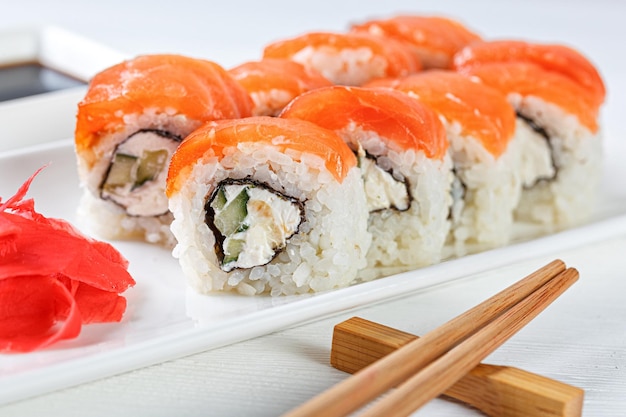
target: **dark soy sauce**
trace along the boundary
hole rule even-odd
[[[70,77],[59,72],[43,66],[37,63],[28,63],[3,67],[0,67],[0,102],[64,89],[84,85],[86,83]]]

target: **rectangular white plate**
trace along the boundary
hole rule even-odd
[[[83,37],[54,26],[35,27],[0,31],[0,67],[29,63],[37,63],[44,67],[60,72],[81,81],[87,82],[98,72],[107,67],[122,61],[125,55]],[[84,95],[86,90],[85,85],[66,89],[0,102],[0,150],[16,149],[45,141],[62,139],[73,136],[75,124],[76,105]]]
[[[589,225],[538,239],[449,261],[430,267],[331,292],[308,296],[271,298],[267,296],[247,297],[225,294],[202,296],[187,289],[183,275],[176,261],[163,249],[143,243],[117,242],[113,244],[130,260],[130,270],[138,284],[127,292],[128,308],[122,323],[86,325],[78,339],[57,344],[48,350],[28,354],[0,355],[0,404],[43,393],[251,338],[357,307],[406,295],[411,292],[518,261],[606,238],[626,231],[626,188],[619,184],[626,174],[626,166],[619,161],[626,148],[625,144],[613,143],[606,156],[606,171],[597,212]],[[26,178],[44,164],[50,164],[33,183],[29,196],[35,198],[37,210],[46,216],[63,218],[77,224],[75,213],[80,196],[72,144],[67,140],[22,150],[0,153],[0,196],[5,199],[12,195]]]

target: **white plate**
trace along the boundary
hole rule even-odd
[[[185,280],[175,260],[163,249],[143,243],[117,242],[113,244],[130,260],[130,270],[138,284],[127,292],[128,309],[121,323],[84,326],[83,331],[77,339],[60,343],[47,350],[28,354],[0,355],[0,404],[43,393],[251,338],[357,307],[406,295],[411,292],[507,264],[605,238],[626,231],[626,189],[610,178],[624,178],[626,167],[619,163],[619,156],[626,148],[622,145],[607,154],[606,180],[603,185],[600,208],[589,225],[539,239],[446,262],[430,267],[327,293],[305,296],[272,298],[267,296],[247,297],[225,294],[206,296],[196,294],[186,288]],[[37,210],[47,216],[60,217],[76,223],[75,212],[80,197],[72,144],[67,140],[28,149],[0,154],[0,196],[7,198],[40,166],[51,163],[32,184],[29,196],[35,198]]]
[[[83,37],[54,26],[45,26],[32,28],[20,28],[0,32],[0,66],[34,63],[70,76],[78,80],[87,82],[98,72],[125,59],[123,54]],[[86,90],[85,85],[71,88],[0,102],[0,142],[0,150],[15,149],[45,141],[57,140],[73,136],[75,124],[76,105],[84,95]]]

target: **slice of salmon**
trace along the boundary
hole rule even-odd
[[[376,35],[389,37],[406,42],[411,45],[414,52],[419,58],[425,68],[450,68],[452,64],[452,59],[455,53],[468,44],[481,40],[481,36],[471,30],[458,21],[438,16],[402,15],[386,19],[372,20],[352,26],[352,30],[360,32],[364,31]]]
[[[218,119],[244,117],[251,114],[252,101],[247,92],[219,65],[209,61],[177,55],[146,55],[120,63],[101,72],[92,79],[84,99],[79,103],[75,136],[76,147],[78,151],[94,147],[103,135],[121,128],[124,123],[124,118],[134,114],[142,114],[146,112],[165,113],[172,116],[181,115],[200,122]]]
[[[587,94],[585,88],[578,83],[560,73],[547,70],[541,66],[530,63],[518,62],[506,62],[504,63],[491,63],[463,69],[464,73],[501,92],[506,95],[516,94],[524,97],[533,96],[560,107],[564,111],[577,117],[580,123],[586,127],[594,134],[598,129],[598,116],[599,108],[595,100]]]
[[[274,59],[269,58],[261,60],[245,62],[229,70],[230,74],[248,91],[254,102],[255,106],[252,112],[254,116],[276,116],[284,107],[290,101],[295,97],[305,92],[313,89],[332,85],[332,83],[317,71],[287,59]]]
[[[292,101],[280,116],[284,118],[296,118],[310,121],[318,125],[338,132],[355,126],[364,131],[372,131],[377,133],[381,139],[387,142],[390,148],[402,151],[410,149],[421,150],[430,158],[441,159],[446,154],[448,146],[445,130],[436,113],[425,105],[401,92],[388,89],[335,86],[319,89],[303,94]],[[357,143],[351,143],[352,147],[356,149]]]
[[[421,64],[411,52],[407,45],[393,39],[377,37],[366,33],[351,33],[311,32],[293,38],[275,42],[267,46],[264,50],[264,58],[279,58],[293,60],[318,71],[335,84],[354,85],[359,85],[376,78],[405,75],[421,70]]]
[[[501,41],[478,42],[464,48],[454,58],[454,66],[458,71],[487,63],[504,62],[527,62],[535,64],[547,70],[559,73],[578,83],[588,91],[596,105],[602,104],[605,98],[606,90],[602,77],[591,61],[576,50],[567,46],[558,44],[543,44],[514,40],[499,40]]]
[[[382,81],[369,84],[373,86],[388,86],[406,93],[428,105],[451,124],[458,123],[461,128],[461,135],[471,136],[480,141],[488,152],[497,157],[505,151],[514,134],[515,128],[515,111],[501,92],[452,71],[440,70],[431,70],[399,79]]]
[[[356,157],[339,136],[332,131],[303,120],[260,116],[241,119],[221,120],[208,123],[191,133],[179,147],[173,156],[169,167],[166,192],[168,196],[175,194],[187,179],[195,163],[206,158],[217,157],[219,161],[228,153],[228,149],[244,146],[248,144],[272,147],[286,153],[298,161],[302,154],[311,154],[321,158],[329,172],[340,182],[344,179],[350,169],[356,165]]]

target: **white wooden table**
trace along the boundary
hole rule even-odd
[[[69,416],[101,415],[198,416],[275,416],[289,410],[346,377],[328,364],[333,325],[354,315],[421,335],[474,305],[552,259],[559,258],[580,270],[581,280],[545,312],[488,358],[489,363],[514,366],[584,388],[585,394],[584,416],[607,417],[626,416],[626,230],[616,230],[611,237],[565,250],[554,250],[536,257],[382,303],[346,312],[242,342],[1,406],[0,416],[62,415]],[[623,123],[626,106],[626,60],[624,53],[626,3],[616,1],[474,1],[322,1],[305,3],[269,1],[190,2],[184,1],[168,3],[113,0],[99,3],[64,0],[43,3],[35,0],[23,0],[4,4],[0,13],[0,30],[30,24],[54,24],[86,36],[129,55],[157,52],[173,52],[209,58],[228,67],[260,56],[261,47],[269,41],[315,29],[343,30],[348,22],[408,11],[445,14],[456,17],[489,37],[514,37],[568,43],[584,51],[600,68],[608,85],[609,97],[604,113],[607,141],[621,141],[626,133]],[[481,414],[460,404],[436,399],[415,414],[422,416],[469,416]],[[623,187],[624,178],[616,178],[615,188]],[[0,142],[13,140],[2,136]]]

